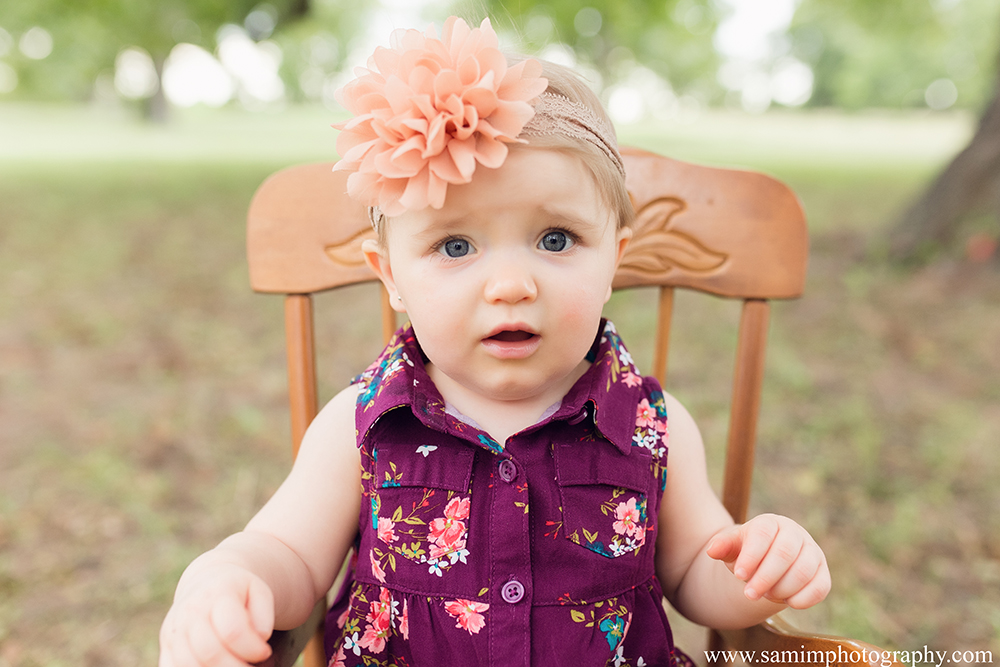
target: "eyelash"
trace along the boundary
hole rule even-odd
[[[466,241],[472,249],[476,248],[466,238],[459,236],[448,236],[435,244],[431,248],[433,252],[441,255],[448,259],[461,259],[451,257],[441,251],[449,242],[456,241]],[[540,239],[544,239],[545,235],[555,232],[563,233],[571,242],[574,247],[581,242],[580,236],[572,231],[564,227],[552,227],[547,229],[541,234]]]
[[[444,247],[449,243],[455,241],[465,241],[474,250],[474,245],[462,236],[449,236],[441,240],[432,246],[432,252],[436,253],[447,260],[454,260],[461,259],[461,257],[452,257],[443,252]]]
[[[564,227],[553,227],[545,230],[539,239],[544,239],[549,234],[555,232],[563,233],[572,243],[574,247],[581,242],[581,237],[572,231]]]

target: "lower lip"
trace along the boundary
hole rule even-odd
[[[533,335],[532,337],[522,341],[502,341],[490,338],[482,339],[482,344],[489,354],[499,359],[520,359],[525,358],[533,354],[540,345],[541,337],[537,335]]]

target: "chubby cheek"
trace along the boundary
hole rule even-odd
[[[402,271],[397,272],[397,283],[404,305],[411,320],[428,318],[428,314],[439,313],[445,317],[450,306],[454,310],[454,303],[460,299],[458,282],[443,276],[436,275],[433,271],[420,266],[418,262],[413,262]]]
[[[577,345],[585,350],[589,348],[597,331],[608,289],[594,286],[590,288],[580,288],[567,290],[559,301],[556,307],[559,327],[575,341]]]
[[[434,286],[412,283],[412,288],[404,298],[407,316],[424,351],[433,362],[442,363],[434,358],[459,344],[462,332],[467,331],[469,310],[468,305],[455,290],[444,288],[439,284]]]

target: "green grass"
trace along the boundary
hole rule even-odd
[[[244,254],[244,214],[253,190],[270,171],[294,162],[332,158],[333,120],[324,110],[301,109],[282,116],[256,116],[233,111],[184,113],[167,129],[74,108],[0,106],[0,665],[147,665],[156,659],[156,633],[180,572],[190,559],[242,525],[279,484],[289,463],[281,299],[249,292]],[[995,270],[945,255],[935,264],[909,272],[885,263],[874,250],[900,207],[964,140],[969,120],[958,117],[810,116],[743,117],[713,113],[692,125],[623,128],[623,141],[695,161],[762,169],[792,184],[810,217],[812,248],[806,297],[774,305],[752,509],[790,514],[808,527],[827,551],[836,584],[828,602],[790,617],[794,624],[902,649],[1000,649],[1000,495],[995,482],[1000,464],[1000,291]],[[682,293],[678,298],[669,387],[693,412],[705,436],[713,482],[720,476],[738,305]],[[358,286],[318,297],[321,394],[330,396],[377,353],[376,291]],[[615,296],[608,309],[642,367],[649,367],[653,293],[631,290]],[[701,634],[682,626],[683,645],[695,650]]]

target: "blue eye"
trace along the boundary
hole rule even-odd
[[[446,240],[440,247],[439,251],[452,258],[457,258],[464,257],[473,251],[471,245],[467,240],[459,238],[454,238]]]
[[[561,252],[573,246],[575,242],[566,232],[555,230],[546,233],[538,244],[538,248],[552,252]]]

